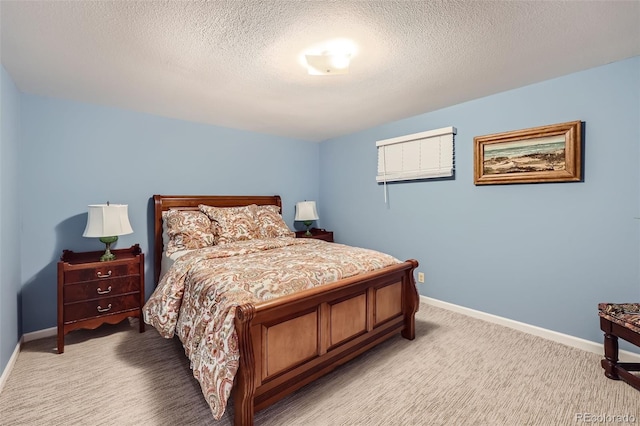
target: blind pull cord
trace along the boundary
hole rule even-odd
[[[387,191],[388,191],[387,187],[386,170],[386,146],[383,146],[383,185],[384,197],[384,201],[388,206],[388,196]]]

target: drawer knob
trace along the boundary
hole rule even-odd
[[[111,292],[112,288],[110,285],[106,290],[101,290],[101,289],[99,286],[97,289],[97,293],[103,295],[101,294],[106,294]]]
[[[99,306],[98,304],[97,311],[101,313],[107,312],[112,308],[112,304],[110,304],[105,308],[101,308],[100,304]]]
[[[97,273],[97,277],[100,278],[107,278],[111,276],[112,275],[112,271],[110,270],[107,272],[108,273],[103,275],[99,270]]]

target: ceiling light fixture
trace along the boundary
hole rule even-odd
[[[351,60],[358,55],[358,46],[353,40],[346,38],[335,38],[316,43],[308,46],[298,55],[298,61],[300,65],[307,69],[309,75],[339,75],[348,74]]]
[[[347,74],[349,70],[351,55],[346,53],[337,53],[333,54],[328,52],[324,52],[321,54],[316,55],[310,54],[306,54],[305,56],[307,64],[307,70],[310,75],[336,75]]]

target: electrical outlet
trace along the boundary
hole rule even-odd
[[[422,272],[418,272],[418,282],[423,283],[424,283],[425,279],[424,277],[424,273]]]

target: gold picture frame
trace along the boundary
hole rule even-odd
[[[555,182],[574,182],[582,180],[582,121],[568,122],[494,134],[474,137],[474,185]]]

